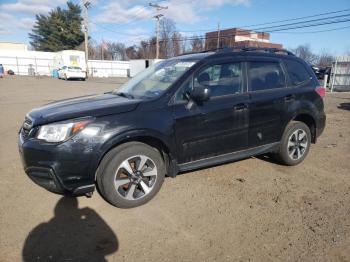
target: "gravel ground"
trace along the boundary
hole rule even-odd
[[[252,158],[181,175],[173,179],[167,177],[161,190],[153,200],[144,206],[128,210],[114,208],[103,200],[96,191],[92,198],[65,198],[48,192],[32,183],[22,170],[17,147],[17,132],[22,123],[26,112],[35,107],[55,100],[82,95],[103,92],[116,88],[124,79],[89,80],[85,82],[56,80],[46,78],[10,77],[0,80],[0,132],[1,136],[0,159],[0,261],[199,261],[350,261],[350,93],[340,93],[326,94],[327,127],[317,144],[313,145],[307,159],[299,166],[287,167],[276,164],[264,158]]]

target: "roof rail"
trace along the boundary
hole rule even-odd
[[[235,47],[229,47],[221,49],[217,51],[218,53],[225,52],[258,52],[275,53],[283,53],[287,55],[295,56],[293,53],[285,49],[275,48],[257,47],[238,46],[233,46]]]
[[[256,47],[246,47],[241,49],[243,50],[241,51],[258,51],[272,53],[283,53],[287,55],[296,56],[293,53],[285,49],[276,48],[272,48]]]
[[[282,53],[286,55],[295,56],[293,53],[285,49],[276,48],[256,47],[239,46],[236,46],[232,47],[226,47],[211,49],[206,50],[198,52],[187,52],[180,55],[180,56],[184,55],[197,54],[211,52],[221,53],[234,52],[263,52],[277,54],[282,54]]]
[[[179,55],[180,56],[186,55],[197,54],[205,53],[210,52],[217,52],[222,50],[226,48],[216,48],[214,49],[209,49],[201,51],[195,52],[197,51],[190,52],[186,52]]]

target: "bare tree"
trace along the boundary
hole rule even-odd
[[[156,53],[155,51],[156,37],[151,37],[149,41],[142,40],[138,49],[138,58],[143,59],[147,59],[154,58]]]
[[[188,44],[187,46],[188,41],[187,37],[182,37],[181,46],[182,53],[186,53],[188,49]]]
[[[127,60],[133,59],[137,59],[140,58],[139,55],[138,50],[136,49],[138,49],[136,45],[132,46],[130,46],[126,48],[125,53],[126,51]]]
[[[317,65],[320,67],[324,67],[331,66],[331,65],[334,60],[334,56],[330,54],[330,53],[325,50],[324,49],[318,57]]]
[[[108,42],[106,46],[106,53],[111,60],[126,60],[127,56],[126,55],[125,49],[125,45],[121,43],[109,42]]]
[[[163,58],[167,58],[172,56],[173,46],[172,47],[173,42],[171,41],[172,39],[173,34],[176,32],[176,28],[175,23],[172,19],[164,18],[160,20],[160,57]]]
[[[180,33],[176,32],[174,32],[172,36],[172,51],[171,56],[177,56],[181,54],[182,52],[182,45],[181,47],[182,35]]]
[[[311,48],[309,44],[306,44],[298,46],[295,50],[294,48],[293,52],[295,53],[295,55],[301,58],[311,64],[315,64],[317,61],[317,55],[314,54],[311,50]]]
[[[192,52],[200,52],[204,50],[204,43],[203,39],[195,35],[192,38],[191,42],[190,43]]]

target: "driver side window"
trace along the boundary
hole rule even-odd
[[[211,97],[214,97],[227,95],[238,94],[242,92],[243,82],[242,67],[240,62],[236,62],[234,63],[225,63],[212,65],[200,71],[194,79],[194,88],[201,85],[207,86],[211,92]]]
[[[211,92],[211,97],[216,97],[220,96],[238,94],[242,93],[243,83],[243,78],[242,67],[240,62],[233,63],[225,63],[212,65],[204,68],[198,72],[195,76],[188,79],[177,92],[175,98],[175,102],[181,102],[188,101],[188,96],[191,91],[195,88],[201,86],[205,86],[209,88]]]
[[[175,96],[175,103],[187,102],[189,99],[189,95],[191,92],[193,88],[193,77],[191,77],[185,81],[177,92]]]

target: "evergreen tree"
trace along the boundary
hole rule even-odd
[[[48,15],[44,15],[42,14],[36,15],[36,24],[33,26],[32,33],[29,33],[30,43],[36,51],[58,51],[68,49],[73,49],[81,44],[84,40],[84,34],[81,29],[82,19],[80,6],[71,2],[67,2],[68,9],[63,9],[59,7],[50,11]]]

